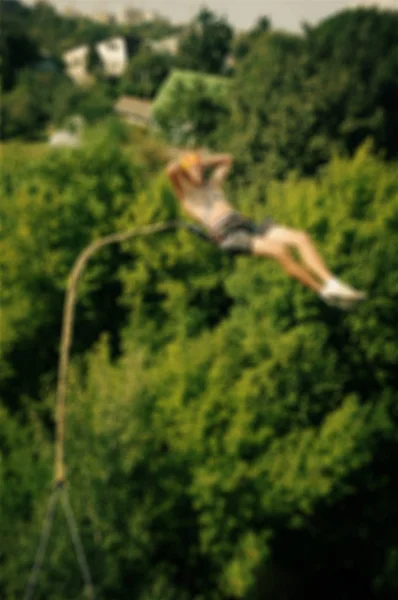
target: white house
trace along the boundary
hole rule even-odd
[[[73,115],[68,118],[63,129],[52,131],[49,137],[49,144],[54,147],[77,147],[81,145],[81,138],[85,123],[83,118],[79,115]]]
[[[89,51],[89,45],[84,45],[71,49],[63,54],[63,59],[66,65],[66,71],[70,78],[78,84],[82,84],[87,82],[89,78],[87,67]]]
[[[121,37],[116,37],[103,41],[96,45],[96,49],[103,64],[105,74],[109,76],[120,77],[126,70],[128,62],[128,55],[126,41]]]

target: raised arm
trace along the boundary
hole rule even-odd
[[[182,168],[179,162],[173,160],[167,167],[167,175],[172,186],[178,198],[181,200],[183,199],[183,192],[182,187],[180,181],[181,180]]]
[[[203,168],[214,168],[213,172],[211,176],[212,181],[214,181],[218,183],[222,183],[228,175],[231,169],[233,161],[233,158],[231,154],[224,153],[222,154],[216,154],[201,158],[201,164]]]

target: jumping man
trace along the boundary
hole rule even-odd
[[[234,253],[244,253],[269,258],[278,262],[286,273],[317,293],[326,303],[337,306],[342,309],[349,309],[365,298],[365,294],[338,280],[328,269],[307,233],[279,225],[270,218],[259,226],[239,213],[227,200],[223,191],[223,183],[232,166],[232,156],[228,154],[217,154],[205,156],[193,152],[184,154],[182,158],[169,164],[167,170],[168,176],[175,192],[185,212],[202,224],[222,250]],[[301,262],[297,261],[291,253],[292,248],[298,252]]]

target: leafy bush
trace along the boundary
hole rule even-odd
[[[254,162],[258,164],[263,177],[284,177],[292,168],[310,176],[323,164],[328,162],[336,148],[342,153],[352,154],[369,136],[374,140],[376,149],[381,150],[389,160],[398,156],[397,135],[398,125],[395,107],[398,96],[396,73],[398,68],[396,48],[398,41],[398,17],[397,12],[363,8],[342,12],[325,20],[315,27],[307,27],[303,37],[271,31],[257,37],[251,49],[237,66],[233,91],[230,101],[231,118],[227,119],[219,133],[219,143],[229,148],[240,159],[242,171]]]
[[[397,592],[396,533],[398,489],[395,474],[397,443],[396,383],[398,266],[394,243],[398,219],[398,181],[395,167],[382,164],[363,147],[351,161],[336,158],[317,180],[293,180],[270,187],[267,206],[258,203],[256,188],[239,203],[259,217],[270,211],[279,222],[309,228],[335,272],[369,291],[369,299],[358,311],[345,315],[325,305],[266,261],[242,257],[233,263],[185,233],[127,243],[123,250],[136,258],[125,263],[120,275],[124,283],[123,301],[134,308],[129,326],[124,328],[122,355],[114,362],[106,338],[72,371],[69,399],[67,449],[72,498],[99,591],[104,597],[148,599],[157,598],[208,600],[240,598],[336,598],[349,590],[366,598],[389,599]],[[54,537],[50,571],[64,576],[41,581],[43,597],[50,597],[55,584],[59,597],[68,597],[72,589],[78,594],[79,579],[65,549],[63,535]],[[143,223],[170,215],[165,185],[160,178],[120,219]],[[105,255],[91,264],[82,286],[79,313],[82,320],[88,282],[100,284],[113,261]],[[25,571],[32,543],[24,542],[25,552],[11,551],[3,572]],[[5,580],[10,599],[16,597],[23,581]],[[21,546],[26,530],[10,541],[10,550]],[[41,501],[34,492],[28,492],[34,507]],[[214,315],[216,299],[225,298]],[[41,459],[32,472],[45,463]]]
[[[149,177],[153,156],[149,162],[138,149],[134,148],[135,164],[121,145],[126,130],[116,131],[112,122],[92,133],[90,144],[76,150],[50,151],[32,161],[17,161],[18,145],[7,159],[1,178],[1,193],[3,200],[1,210],[3,233],[1,259],[3,298],[2,325],[3,375],[8,380],[7,395],[9,403],[14,403],[17,396],[24,392],[38,394],[38,379],[54,366],[57,349],[64,290],[67,276],[80,251],[93,239],[115,230]],[[125,311],[115,303],[121,288],[115,272],[124,258],[119,249],[113,247],[94,260],[90,274],[80,286],[84,311],[76,326],[81,335],[77,348],[83,349],[104,329],[113,331],[115,350],[121,321]]]

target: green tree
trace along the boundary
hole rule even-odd
[[[39,508],[40,502],[44,508],[48,501],[48,484],[51,479],[52,448],[48,433],[41,422],[42,408],[38,405],[29,404],[24,420],[12,414],[0,402],[0,509],[3,517],[0,521],[0,589],[5,598],[16,599],[15,589],[24,590],[27,583],[25,573],[21,576],[20,568],[30,570],[28,554],[34,555],[43,514]],[[19,547],[26,556],[22,561],[23,565],[14,560],[12,546],[17,538]],[[32,520],[38,527],[32,530]]]
[[[24,393],[38,397],[41,377],[48,372],[54,373],[56,361],[65,279],[80,250],[94,238],[118,228],[119,220],[143,186],[150,172],[144,174],[143,165],[148,169],[151,163],[141,158],[141,165],[132,163],[130,159],[119,147],[124,140],[111,134],[106,125],[103,132],[86,146],[74,151],[52,151],[28,165],[19,163],[5,163],[1,179],[2,201],[1,216],[3,231],[1,259],[2,279],[2,316],[3,320],[2,341],[2,381],[7,404],[15,407]],[[84,308],[83,321],[76,323],[81,336],[75,347],[81,351],[88,347],[102,330],[110,328],[116,353],[118,345],[119,325],[126,311],[116,303],[121,287],[115,272],[124,254],[115,247],[104,254],[112,259],[107,267],[102,254],[89,279],[82,283],[81,290]],[[100,280],[108,281],[104,288],[97,285]],[[102,318],[95,307],[98,301]]]
[[[84,111],[84,99],[90,96],[94,99],[94,92],[80,89],[75,87],[62,72],[55,70],[42,71],[36,69],[20,71],[17,83],[13,90],[4,95],[4,99],[2,107],[3,117],[3,124],[1,135],[3,139],[18,137],[25,139],[43,139],[47,134],[46,130],[50,121],[58,123],[66,116],[79,110]],[[90,110],[86,110],[84,116],[92,120],[110,113],[112,103],[109,98],[104,98],[104,94],[99,86],[96,91],[95,100],[90,101],[98,108]]]
[[[3,128],[1,134],[3,138],[18,137],[29,139],[43,138],[45,134],[45,128],[50,116],[52,103],[58,87],[62,81],[62,75],[57,73],[41,73],[37,71],[26,70],[19,74],[17,86],[4,97],[3,112]]]
[[[398,56],[396,50],[398,43],[398,13],[394,11],[361,8],[354,11],[343,12],[326,20],[313,29],[308,27],[306,45],[310,69],[321,79],[321,86],[326,83],[324,97],[319,99],[318,111],[325,109],[318,117],[324,119],[326,132],[331,139],[342,138],[345,147],[351,152],[369,135],[373,138],[377,147],[386,152],[386,157],[396,157],[398,153],[398,146],[395,133],[398,129],[398,118],[394,107],[398,99],[398,87],[396,74],[398,70]],[[331,114],[330,121],[326,118],[328,93],[330,88],[334,92],[329,110]],[[333,79],[337,80],[337,70],[341,72],[340,81],[332,87]],[[352,54],[352,46],[355,45],[356,51]],[[329,72],[329,77],[324,76]]]
[[[244,598],[342,598],[347,590],[370,600],[390,600],[398,590],[396,529],[398,490],[395,474],[398,434],[396,387],[398,265],[394,242],[398,215],[398,183],[396,165],[385,165],[364,147],[350,160],[335,157],[315,180],[293,178],[269,187],[267,208],[258,202],[256,190],[238,192],[239,207],[261,217],[269,208],[279,222],[307,228],[322,245],[322,250],[335,272],[369,291],[369,300],[357,311],[346,315],[323,305],[318,298],[285,277],[278,266],[243,257],[232,263],[212,248],[180,231],[177,235],[131,241],[123,249],[135,259],[125,263],[121,276],[124,283],[123,302],[132,308],[131,323],[124,329],[122,354],[115,362],[105,338],[71,370],[67,443],[72,498],[99,596],[120,598],[220,600]],[[63,531],[54,538],[48,574],[41,582],[42,597],[77,597],[81,586]],[[7,537],[10,551],[3,564],[3,585],[11,600],[21,596],[24,578],[11,575],[26,572],[35,544],[29,541],[22,513],[16,512],[17,535]],[[133,221],[141,224],[173,215],[171,194],[160,177],[120,218],[120,224]],[[32,530],[36,535],[44,497],[28,488],[28,479],[18,478],[31,504]],[[18,454],[14,445],[5,460],[7,472]],[[228,299],[210,319],[215,302],[222,296]],[[47,464],[45,454],[31,468],[31,473]],[[78,310],[84,311],[84,286]]]
[[[0,76],[2,91],[9,91],[14,87],[20,70],[33,65],[37,60],[39,56],[39,49],[38,44],[27,35],[25,23],[26,24],[28,9],[18,2],[2,2],[0,6],[0,16],[2,24],[2,34],[0,38]]]
[[[186,33],[182,36],[179,48],[178,60],[180,68],[190,69],[215,74],[223,74],[225,66],[225,61],[231,49],[231,45],[233,36],[233,30],[224,17],[219,17],[204,7],[198,14],[192,22]]]
[[[377,148],[385,152],[388,159],[397,156],[398,149],[396,144],[397,116],[394,107],[397,94],[396,73],[398,69],[396,52],[398,24],[396,12],[371,9],[359,9],[343,12],[328,19],[316,27],[307,29],[303,38],[271,33],[260,37],[237,69],[234,94],[231,100],[232,118],[219,137],[239,156],[245,156],[241,165],[257,162],[264,175],[282,177],[291,169],[310,175],[322,164],[328,161],[335,148],[351,154],[368,136],[373,139]]]
[[[289,141],[294,142],[295,127],[306,128],[309,119],[303,119],[298,123],[289,112],[289,120],[283,108],[288,102],[296,112],[300,111],[300,104],[296,101],[302,75],[303,40],[297,35],[274,32],[269,32],[260,37],[244,60],[238,63],[231,91],[228,116],[220,124],[219,130],[216,134],[219,140],[219,144],[228,147],[236,157],[237,161],[236,173],[245,173],[250,181],[248,168],[255,164],[260,164],[263,178],[284,174],[279,164],[292,156],[298,159],[294,151],[289,149],[286,156],[281,150],[280,139],[286,140],[286,132],[291,132]],[[300,155],[301,160],[307,160],[308,151]],[[302,142],[303,137],[307,140],[306,136],[301,135],[296,137]],[[282,125],[283,129],[278,130],[278,125]]]
[[[151,99],[155,96],[164,81],[174,65],[174,61],[173,57],[166,53],[158,53],[152,52],[149,48],[144,47],[130,60],[127,70],[120,83],[120,93],[135,95],[139,97]]]
[[[236,58],[241,60],[250,50],[253,44],[265,33],[269,32],[271,28],[271,22],[269,18],[265,16],[261,16],[256,22],[254,27],[248,31],[242,32],[236,35],[233,44],[233,53]]]
[[[182,76],[168,93],[164,102],[159,96],[153,110],[153,117],[165,136],[171,143],[179,145],[212,143],[214,134],[220,122],[227,113],[227,107],[228,81],[223,82],[221,77],[213,80],[206,77],[197,77],[181,72]]]
[[[101,122],[103,119],[112,115],[114,102],[112,90],[112,86],[110,86],[105,82],[99,82],[98,84],[76,94],[72,94],[72,106],[74,106],[77,113],[82,115],[89,123]]]
[[[41,108],[37,105],[26,87],[20,85],[4,97],[3,104],[1,108],[2,120],[2,126],[1,137],[5,139],[13,137],[23,137],[27,139],[33,139],[37,138],[38,132],[43,125],[46,117]]]

